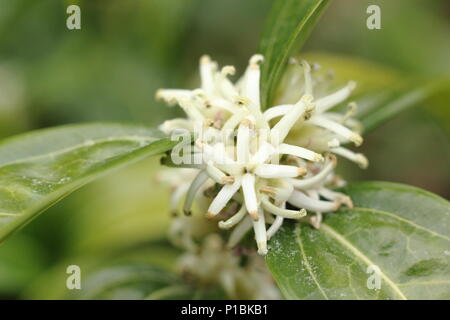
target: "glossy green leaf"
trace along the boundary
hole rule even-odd
[[[412,187],[398,184],[378,182],[364,182],[350,185],[343,190],[352,197],[355,206],[353,210],[343,209],[335,213],[326,214],[321,228],[317,230],[305,224],[286,223],[270,242],[270,247],[267,264],[286,298],[293,299],[450,299],[450,205],[448,201],[428,192]],[[373,265],[379,268],[379,273],[367,268]],[[375,282],[377,275],[381,281],[379,290]]]
[[[357,102],[359,107],[356,117],[362,122],[365,131],[370,131],[396,115],[410,107],[416,106],[432,98],[449,91],[450,86],[450,82],[449,78],[426,79],[418,79],[402,73],[392,68],[356,57],[321,53],[306,53],[300,57],[311,62],[319,63],[324,71],[332,71],[334,78],[334,84],[339,87],[351,80],[357,81],[357,87],[351,99]]]
[[[267,107],[270,103],[279,81],[286,66],[286,62],[295,49],[298,49],[304,43],[324,9],[330,0],[275,0],[266,23],[264,29],[260,42],[259,52],[264,55],[264,62],[262,66],[261,85],[261,99],[263,107]]]
[[[82,124],[65,126],[33,132],[7,139],[0,143],[0,242],[13,232],[27,223],[45,209],[87,183],[101,176],[112,169],[137,161],[151,155],[162,153],[172,148],[176,142],[171,141],[163,136],[160,132],[146,127],[120,124]]]

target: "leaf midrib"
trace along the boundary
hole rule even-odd
[[[324,223],[322,223],[320,230],[325,232],[336,240],[345,248],[354,254],[358,258],[364,262],[368,266],[377,265],[373,262],[356,247],[350,242],[342,235],[341,235],[330,226]],[[401,291],[397,285],[387,275],[387,274],[380,270],[380,275],[385,281],[402,300],[407,300],[407,298]]]
[[[300,234],[300,229],[297,228],[295,231],[296,239],[296,241],[299,246],[302,257],[307,270],[310,275],[315,283],[319,290],[326,300],[329,300],[329,297],[328,297],[318,281],[307,259],[304,249],[302,240]]]

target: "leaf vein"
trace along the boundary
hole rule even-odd
[[[330,300],[329,299],[328,297],[319,283],[307,259],[306,255],[304,251],[303,243],[300,234],[299,229],[296,229],[296,237],[297,243],[299,246],[301,254],[307,270],[308,271],[319,290],[326,300]]]
[[[338,241],[342,246],[346,248],[351,252],[358,258],[362,260],[367,266],[373,265],[377,265],[374,263],[357,248],[355,246],[327,224],[323,223],[321,226],[321,230],[325,232]],[[401,291],[398,287],[385,273],[381,271],[380,275],[399,297],[403,300],[407,300],[407,298]]]

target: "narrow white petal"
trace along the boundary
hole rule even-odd
[[[263,142],[257,151],[253,156],[251,159],[251,162],[256,163],[263,163],[267,161],[275,152],[276,151],[274,147],[270,144],[266,142]]]
[[[332,152],[336,154],[346,158],[358,164],[363,169],[367,168],[368,164],[368,160],[364,155],[360,153],[356,153],[348,149],[341,147],[337,147],[339,148],[334,148],[330,150]]]
[[[260,69],[259,64],[262,60],[262,56],[256,55],[251,58],[249,68],[248,66],[246,80],[244,86],[243,94],[251,100],[256,106],[260,107],[260,94],[259,90],[260,82]]]
[[[201,86],[205,93],[210,94],[213,92],[214,84],[214,80],[213,73],[215,64],[211,61],[210,57],[206,55],[205,55],[201,57],[200,62],[200,68]]]
[[[333,170],[336,165],[336,160],[335,156],[334,156],[327,158],[329,159],[326,163],[321,171],[313,176],[308,178],[302,179],[292,179],[291,182],[295,188],[306,190],[312,188],[316,187],[325,182],[326,178],[331,174]]]
[[[344,101],[348,98],[356,86],[356,82],[350,81],[346,86],[339,90],[334,93],[319,99],[316,101],[317,111],[318,113],[322,113],[326,111],[332,107],[343,102]]]
[[[302,175],[306,174],[306,169],[304,168],[286,165],[266,164],[260,164],[254,169],[255,174],[263,178],[293,178]]]
[[[278,207],[273,204],[268,200],[267,196],[266,196],[262,198],[262,205],[265,210],[275,215],[290,219],[299,219],[303,217],[307,214],[306,210],[302,209],[303,210],[290,210]]]
[[[234,132],[235,127],[239,124],[248,116],[249,112],[247,109],[241,109],[241,110],[232,115],[224,124],[222,128],[222,133],[226,135],[223,140],[229,140],[230,137]]]
[[[277,202],[283,203],[284,202],[289,198],[293,190],[293,185],[290,183],[286,183],[286,186],[282,188],[266,186],[261,188],[260,191],[261,192],[268,195],[272,198]]]
[[[216,182],[216,183],[221,184],[233,183],[234,182],[234,178],[232,176],[228,176],[218,168],[211,163],[210,163],[206,165],[206,170],[210,178]]]
[[[172,106],[178,103],[179,103],[179,101],[187,99],[191,99],[192,95],[192,91],[188,90],[178,89],[158,89],[156,93],[156,99],[160,100],[164,100],[169,106]]]
[[[205,119],[204,115],[198,110],[196,106],[192,101],[185,99],[179,101],[179,104],[188,117],[189,119],[203,123]]]
[[[250,100],[246,98],[241,98],[238,100],[238,104],[248,109],[250,113],[255,119],[256,124],[255,122],[257,128],[261,128],[267,130],[271,129],[270,128],[268,123],[265,119],[261,111],[259,106],[254,103]]]
[[[298,103],[295,104],[293,108],[286,113],[277,123],[271,130],[271,143],[274,145],[278,145],[283,142],[289,132],[293,126],[299,119],[303,115],[307,112],[310,112],[313,107],[311,103],[312,96],[303,96]]]
[[[194,129],[194,127],[191,121],[187,119],[181,118],[175,118],[177,119],[168,120],[164,121],[158,128],[163,132],[167,134],[169,134],[173,131],[177,129],[183,129],[187,130],[191,133]]]
[[[336,122],[320,116],[313,116],[309,121],[309,123],[313,124],[326,129],[335,133],[354,143],[355,145],[359,146],[363,142],[363,138],[357,133],[352,131],[346,127]]]
[[[247,173],[243,176],[242,181],[242,188],[244,197],[245,205],[247,209],[248,212],[252,218],[254,220],[258,219],[258,206],[256,194],[255,189],[255,178],[253,174]]]
[[[229,75],[234,75],[236,70],[233,66],[226,66],[224,67],[223,67],[220,73],[216,73],[216,82],[218,85],[219,89],[222,94],[227,100],[232,101],[237,98],[239,94],[237,90],[232,83],[227,77]]]
[[[258,254],[262,255],[266,255],[268,250],[267,249],[267,235],[266,230],[264,213],[262,209],[259,209],[258,213],[259,217],[257,221],[253,221],[253,226],[255,234],[255,238],[257,243],[258,250]]]
[[[311,211],[326,212],[335,211],[339,207],[338,203],[327,201],[316,200],[309,197],[302,192],[294,190],[291,196],[288,201],[291,204],[299,208],[303,208]]]
[[[319,154],[308,149],[297,146],[286,144],[282,143],[284,144],[279,145],[279,149],[278,150],[280,154],[287,154],[299,157],[308,160],[316,162],[320,162],[324,161],[324,160],[323,156]]]
[[[250,146],[250,126],[251,124],[249,120],[245,119],[241,123],[238,129],[237,135],[236,148],[237,158],[237,162],[240,164],[245,164],[248,162],[250,155],[249,144]]]
[[[336,201],[340,203],[344,204],[349,208],[353,208],[353,203],[350,197],[342,193],[337,192],[330,190],[326,188],[322,188],[318,190],[318,191],[321,196],[329,200]]]
[[[240,110],[235,104],[227,100],[220,98],[215,98],[209,101],[209,102],[212,106],[226,110],[233,114]]]
[[[213,217],[219,213],[226,205],[233,196],[239,189],[241,185],[241,180],[236,178],[234,184],[228,184],[223,186],[217,195],[213,200],[208,209],[207,217]]]
[[[284,115],[294,107],[294,105],[290,104],[285,104],[283,105],[282,105],[271,107],[266,110],[263,115],[266,121],[269,121],[277,117],[283,116]]]

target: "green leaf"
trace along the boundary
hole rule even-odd
[[[36,131],[7,139],[0,143],[0,242],[34,218],[41,212],[82,186],[100,177],[111,170],[134,162],[149,156],[164,152],[172,148],[176,142],[171,141],[156,130],[141,126],[117,124],[97,124],[92,124],[71,125]]]
[[[285,68],[287,60],[295,49],[299,49],[306,40],[321,14],[330,0],[275,0],[264,28],[259,48],[259,52],[264,55],[264,63],[262,64],[261,85],[261,99],[263,108],[266,108],[272,100],[274,92]]]
[[[267,264],[286,298],[293,299],[450,299],[450,205],[448,201],[435,195],[416,188],[399,184],[378,182],[364,182],[350,185],[343,190],[353,198],[354,210],[343,209],[335,213],[326,214],[321,228],[317,230],[305,224],[286,223],[270,242],[270,247]],[[378,266],[380,271],[381,286],[380,290],[369,289],[367,284],[374,272],[367,269],[372,265]]]
[[[301,56],[308,61],[318,63],[324,71],[332,71],[334,75],[334,83],[337,87],[345,85],[349,80],[353,80],[357,82],[357,87],[351,99],[357,102],[359,107],[356,117],[362,122],[365,131],[370,131],[396,115],[410,107],[416,106],[425,101],[436,96],[447,92],[450,86],[450,82],[449,78],[428,79],[418,79],[383,65],[356,57],[323,53],[307,53]],[[340,107],[345,109],[346,105]]]

